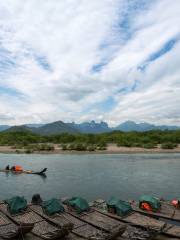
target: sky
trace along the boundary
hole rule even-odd
[[[0,0],[0,125],[5,124],[15,125],[27,123],[45,123],[60,120],[67,122],[100,121],[107,121],[111,127],[124,121],[129,120],[140,122],[148,122],[157,124],[180,125],[180,0],[90,0],[30,0],[26,1],[20,0]]]

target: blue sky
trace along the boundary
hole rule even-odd
[[[35,122],[39,123],[60,120],[67,122],[74,121],[78,122],[95,120],[100,121],[106,121],[112,126],[127,120],[133,120],[137,122],[148,122],[158,124],[180,125],[180,109],[178,104],[180,100],[180,29],[177,23],[180,22],[180,0],[155,0],[151,1],[141,0],[98,0],[86,1],[74,0],[70,1],[34,0],[25,1],[15,0],[7,0],[0,3],[0,124],[21,124]]]
[[[142,64],[139,67],[138,65],[138,69],[142,70],[142,71],[146,69],[151,62],[155,61],[159,58],[161,58],[165,53],[166,55],[169,51],[173,50],[172,49],[179,40],[179,37],[173,37],[173,38],[169,40],[163,45],[155,52],[149,55],[147,60]]]

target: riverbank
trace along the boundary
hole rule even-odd
[[[173,149],[162,149],[160,146],[160,145],[155,148],[151,149],[134,147],[118,147],[118,146],[114,144],[110,144],[108,145],[106,150],[85,151],[80,151],[68,150],[64,151],[59,145],[55,144],[53,145],[54,149],[55,150],[49,151],[35,151],[32,153],[51,154],[88,154],[121,154],[125,153],[129,154],[138,153],[180,153],[180,145],[177,147]],[[0,146],[0,153],[25,153],[24,149],[16,149],[12,146]]]

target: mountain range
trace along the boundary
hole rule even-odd
[[[123,123],[122,123],[116,127],[115,126],[115,130],[118,130],[126,132],[133,131],[141,132],[153,130],[175,130],[180,129],[180,127],[178,126],[159,125],[156,125],[148,123],[136,123],[132,121],[127,121]]]
[[[158,126],[153,124],[147,123],[136,123],[132,121],[128,121],[124,122],[113,128],[109,127],[107,123],[102,121],[103,122],[98,123],[94,121],[89,122],[77,123],[74,122],[70,123],[65,123],[61,121],[57,121],[52,123],[44,124],[31,124],[16,126],[0,125],[0,131],[10,132],[21,131],[28,131],[42,135],[52,135],[64,133],[69,133],[73,134],[80,133],[90,133],[94,134],[107,132],[116,131],[121,131],[125,132],[134,131],[141,132],[153,130],[175,130],[180,129],[180,127],[176,126],[160,125]]]

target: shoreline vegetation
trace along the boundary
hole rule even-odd
[[[180,153],[180,130],[176,130],[172,131],[168,130],[163,131],[159,130],[152,130],[154,131],[142,132],[126,132],[116,131],[108,133],[94,134],[72,134],[64,133],[56,135],[44,136],[40,135],[27,131],[3,132],[0,133],[0,153],[25,153],[29,154],[34,153],[50,153],[54,154],[71,153],[107,153],[111,154],[116,153]]]
[[[105,150],[97,150],[97,149],[92,151],[84,150],[79,151],[77,150],[63,150],[61,146],[54,144],[50,146],[54,147],[53,148],[52,150],[31,150],[23,148],[19,149],[13,147],[15,146],[0,146],[0,153],[4,153],[7,154],[11,153],[24,154],[122,154],[145,153],[180,153],[180,146],[179,144],[176,148],[170,149],[163,149],[159,146],[156,147],[151,149],[134,147],[119,147],[114,144],[108,144]]]

